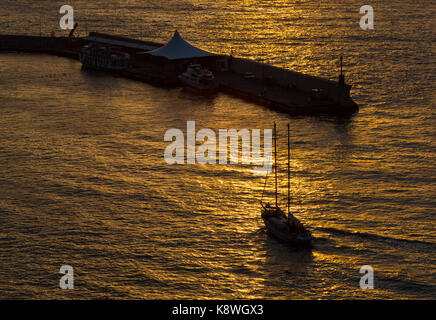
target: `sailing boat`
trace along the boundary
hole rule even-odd
[[[276,125],[274,122],[274,161],[275,183],[275,207],[273,207],[268,203],[264,204],[261,199],[261,204],[262,208],[261,212],[261,216],[264,221],[266,228],[268,234],[293,245],[303,247],[311,247],[313,238],[311,234],[297,218],[290,213],[290,135],[289,123],[288,126],[288,183],[287,208],[287,214],[281,210],[278,204],[277,168],[277,142]]]

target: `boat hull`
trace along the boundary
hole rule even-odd
[[[313,237],[309,235],[309,236],[296,235],[289,233],[282,223],[273,218],[263,218],[266,228],[267,234],[275,238],[292,245],[297,247],[312,248],[312,243]]]

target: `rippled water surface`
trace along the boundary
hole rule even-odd
[[[11,53],[0,53],[0,298],[189,298],[343,299],[350,298],[436,298],[435,165],[435,11],[433,1],[372,1],[376,18],[373,32],[359,29],[359,1],[108,1],[72,1],[81,36],[92,30],[166,42],[176,27],[189,42],[215,52],[229,53],[328,78],[337,78],[337,57],[343,53],[347,81],[353,84],[352,97],[360,105],[360,112],[349,119],[290,117],[222,94],[209,98],[201,98],[178,89],[167,90],[113,76],[82,71],[79,62],[57,57]],[[279,126],[280,162],[286,163],[286,123],[291,125],[292,158],[291,162],[292,210],[315,234],[315,247],[311,252],[297,251],[265,235],[258,209],[265,177],[253,175],[250,167],[239,165],[167,165],[164,160],[164,132],[171,127],[186,130],[186,120],[196,120],[197,128],[271,128],[275,120]],[[0,33],[49,34],[58,25],[60,1],[13,1],[5,0],[0,9]],[[60,265],[71,264],[75,270],[75,289],[67,292],[58,289]],[[368,292],[359,288],[361,265],[372,265],[375,271],[375,289]],[[286,171],[281,167],[281,202],[285,203]],[[272,185],[265,196],[272,198]]]

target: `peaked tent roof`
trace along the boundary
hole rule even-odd
[[[161,56],[165,57],[170,60],[183,59],[191,58],[212,56],[216,56],[216,54],[205,51],[195,47],[183,39],[180,35],[177,30],[176,30],[171,40],[167,44],[162,47],[148,52],[150,54],[156,56]]]

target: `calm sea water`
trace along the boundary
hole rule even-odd
[[[51,56],[10,53],[0,53],[0,298],[88,299],[93,298],[224,298],[309,299],[436,298],[435,163],[435,7],[433,1],[371,1],[375,11],[375,31],[362,31],[359,26],[360,1],[136,1],[68,1],[75,8],[79,36],[93,30],[167,42],[176,28],[190,42],[214,52],[229,53],[328,78],[337,78],[337,57],[343,53],[347,81],[353,84],[352,96],[362,109],[350,119],[291,117],[224,95],[202,99],[178,89],[168,90],[108,75],[83,72],[78,62]],[[274,121],[278,122],[280,161],[285,164],[286,150],[285,125],[290,122],[292,137],[292,210],[316,236],[313,252],[297,251],[265,235],[258,206],[265,178],[253,175],[250,167],[239,165],[200,165],[168,166],[164,160],[164,132],[171,127],[186,130],[186,120],[196,120],[198,128],[271,128]],[[3,1],[0,10],[0,33],[49,34],[57,28],[59,7],[66,1]],[[59,268],[66,263],[75,269],[75,290],[59,290]],[[375,271],[375,290],[360,290],[360,266],[371,265]],[[285,204],[286,167],[281,168],[281,202]],[[272,187],[265,196],[272,198]]]

